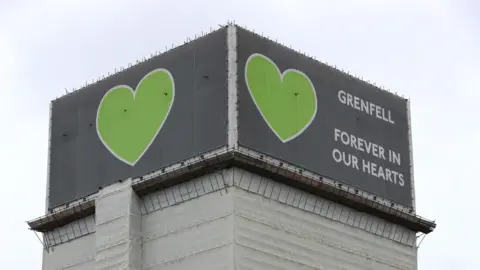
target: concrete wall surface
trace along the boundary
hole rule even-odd
[[[44,255],[44,269],[146,269],[151,270],[164,269],[173,270],[196,269],[286,269],[417,269],[417,252],[414,232],[376,217],[363,213],[237,168],[220,171],[171,187],[138,198],[127,181],[104,188],[96,201],[95,231],[58,245]]]

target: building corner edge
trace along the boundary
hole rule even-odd
[[[410,172],[411,186],[412,204],[413,212],[415,215],[416,211],[416,196],[415,191],[414,170],[413,149],[412,135],[412,131],[411,112],[411,104],[409,99],[406,100],[407,110],[407,114],[408,132],[410,163]]]
[[[236,150],[238,147],[238,97],[237,84],[238,80],[237,78],[238,74],[237,67],[237,29],[235,25],[230,22],[227,26],[227,70],[228,108],[228,125],[227,129],[228,147],[229,151]]]

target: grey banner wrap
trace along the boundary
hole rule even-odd
[[[148,60],[52,102],[50,165],[48,204],[50,208],[96,192],[99,188],[130,177],[140,176],[165,166],[222,146],[227,145],[227,79],[226,75],[227,65],[226,61],[227,57],[226,29],[224,28],[213,33]],[[133,166],[119,159],[102,143],[97,132],[96,123],[99,105],[106,92],[118,85],[124,85],[134,90],[145,75],[156,69],[167,69],[173,78],[175,96],[168,114],[156,136],[140,158]],[[109,141],[112,147],[116,150],[131,143],[121,141],[123,137],[110,134]],[[129,132],[134,133],[137,126],[132,123]],[[149,84],[163,78],[151,78]],[[107,104],[105,110],[112,110],[111,104]],[[131,138],[138,138],[133,134]],[[122,97],[113,97],[121,100]],[[132,152],[128,149],[119,149]]]
[[[49,207],[53,207],[88,195],[119,180],[142,175],[199,154],[227,145],[228,104],[227,95],[227,32],[225,28],[165,53],[52,102],[49,190]],[[238,144],[264,153],[322,175],[408,206],[412,206],[408,113],[406,100],[332,68],[241,28],[237,28],[238,90]],[[152,97],[164,107],[150,106]],[[126,102],[134,107],[117,107]],[[143,106],[135,107],[134,102],[140,102]],[[149,120],[150,125],[137,125]],[[150,117],[157,114],[163,117]]]
[[[238,51],[239,131],[239,144],[264,153],[322,175],[408,206],[412,206],[408,113],[406,100],[332,68],[266,39],[240,28],[238,32]],[[279,115],[283,115],[284,119],[279,119]]]

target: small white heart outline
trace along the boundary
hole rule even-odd
[[[287,69],[282,73],[278,67],[275,62],[268,57],[262,54],[258,53],[254,53],[249,56],[246,62],[244,72],[244,77],[246,85],[249,91],[251,97],[262,117],[269,127],[272,132],[284,143],[286,143],[298,137],[308,128],[315,118],[317,114],[318,105],[317,104],[317,97],[315,88],[309,77],[304,73],[296,69]],[[290,137],[286,139],[282,139],[280,136],[272,126],[263,113],[256,101],[248,84],[247,71],[250,60],[257,56],[262,57],[274,65],[280,75],[280,79],[283,83],[283,78],[287,73],[292,72],[298,73],[306,77],[311,86],[313,90],[315,103],[315,110],[311,118],[307,124],[300,130],[296,133]]]
[[[106,92],[99,104],[97,110],[96,120],[96,124],[97,134],[103,145],[108,149],[111,154],[121,161],[131,166],[135,166],[135,165],[143,156],[150,147],[156,138],[169,116],[170,112],[175,100],[175,82],[173,77],[171,73],[166,69],[162,68],[158,68],[151,71],[145,75],[141,78],[134,91],[131,86],[125,85],[118,85],[111,88]],[[128,88],[132,93],[134,101],[137,93],[138,87],[142,82],[142,81],[152,74],[158,72],[163,72],[167,73],[171,80],[172,84],[172,100],[169,107],[164,119],[157,130],[147,146],[146,146],[144,150],[138,157],[134,162],[127,161],[114,152],[103,139],[99,131],[98,123],[99,117],[99,112],[102,104],[105,98],[111,93],[115,90],[119,88]]]

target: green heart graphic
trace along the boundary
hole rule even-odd
[[[124,85],[119,85],[112,88],[106,93],[100,103],[97,113],[97,132],[100,139],[107,149],[116,157],[120,160],[132,166],[142,157],[157,136],[169,114],[171,108],[174,101],[175,91],[174,81],[172,76],[168,70],[164,69],[155,69],[143,77],[139,83],[135,91],[131,87]]]
[[[253,100],[262,116],[271,129],[281,141],[285,143],[295,138],[304,132],[312,122],[315,117],[317,109],[317,99],[314,87],[307,75],[295,69],[288,69],[281,73],[279,69],[273,61],[267,57],[263,55],[255,53],[248,58],[245,69],[245,77],[246,83]]]

